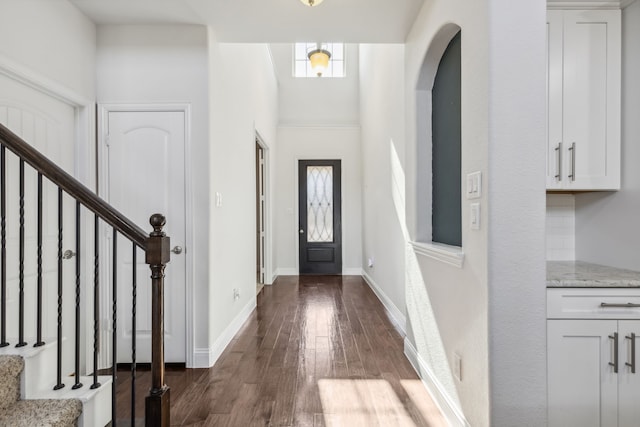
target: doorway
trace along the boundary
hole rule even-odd
[[[150,108],[126,106],[121,107],[109,106],[103,107],[102,122],[103,142],[101,146],[101,196],[142,228],[149,229],[149,215],[158,212],[164,214],[168,220],[164,231],[171,237],[172,250],[170,268],[166,269],[165,308],[165,361],[173,363],[185,363],[187,356],[187,338],[189,334],[186,305],[189,288],[187,281],[187,255],[190,249],[187,245],[186,153],[187,141],[188,107],[156,106]],[[149,267],[145,264],[144,254],[139,248],[134,261],[130,242],[120,239],[118,243],[118,295],[131,295],[132,274],[137,276],[137,313],[135,326],[132,319],[132,298],[124,298],[118,305],[118,319],[123,319],[118,334],[118,361],[129,361],[132,336],[136,336],[137,356],[139,362],[150,362],[151,328]]]
[[[259,138],[256,136],[255,145],[256,190],[256,294],[259,294],[265,283],[265,217],[266,195],[265,183],[266,181],[265,172],[265,149],[261,146]]]
[[[341,194],[341,160],[299,160],[298,166],[299,184],[298,188],[299,218],[299,274],[304,275],[322,274],[327,275],[342,275]]]

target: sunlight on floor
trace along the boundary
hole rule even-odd
[[[447,425],[425,388],[419,380],[401,380],[402,385],[412,403],[419,413],[414,415],[421,417],[424,422],[417,424],[408,413],[406,408],[388,381],[384,380],[362,380],[320,379],[318,383],[325,426],[330,427],[344,426],[355,427],[383,426],[414,427],[418,425],[441,426]]]
[[[415,406],[424,419],[428,421],[429,425],[434,427],[441,426],[448,426],[439,408],[432,399],[421,380],[399,380],[402,386]]]

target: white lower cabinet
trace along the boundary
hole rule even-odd
[[[636,427],[640,425],[640,373],[636,351],[639,345],[640,329],[640,320],[592,319],[549,319],[547,323],[548,357],[548,426],[553,427]]]

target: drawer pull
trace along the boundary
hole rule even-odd
[[[613,335],[609,335],[608,337],[613,340],[614,351],[613,352],[614,361],[609,363],[610,366],[613,366],[614,373],[618,374],[618,333],[616,332],[615,331]]]
[[[640,304],[634,303],[605,303],[603,302],[599,305],[604,308],[639,308]]]
[[[635,341],[636,337],[635,333],[631,333],[629,336],[625,336],[625,338],[630,340],[631,342],[631,363],[627,362],[626,361],[625,365],[630,367],[631,369],[631,373],[635,374],[636,372],[636,360]]]

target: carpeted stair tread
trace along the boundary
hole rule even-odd
[[[80,401],[76,399],[68,399],[66,400],[23,400],[17,402],[9,408],[0,411],[0,426],[23,427],[73,427],[77,425],[77,420],[81,413],[82,409],[82,405]]]
[[[24,368],[24,360],[19,356],[2,355],[4,356],[0,356],[0,412],[11,406],[19,399],[20,393],[20,374]]]

